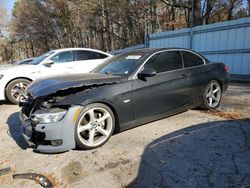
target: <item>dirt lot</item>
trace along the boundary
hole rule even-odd
[[[26,144],[20,134],[20,122],[18,116],[19,109],[16,105],[0,104],[0,168],[11,167],[12,171],[9,175],[0,176],[0,187],[42,187],[35,182],[28,180],[20,179],[12,180],[12,173],[34,172],[41,173],[49,177],[53,182],[56,187],[100,187],[104,188],[137,187],[250,187],[250,121],[246,119],[250,117],[250,85],[231,85],[227,93],[223,98],[221,108],[222,112],[205,112],[197,110],[192,110],[133,129],[113,136],[108,143],[98,149],[88,151],[76,150],[54,155],[42,154],[35,153]]]

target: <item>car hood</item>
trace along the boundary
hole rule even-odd
[[[9,64],[5,63],[7,64],[0,64],[0,70],[3,68],[11,66],[13,66],[13,64]]]
[[[31,95],[34,99],[35,98],[43,96],[47,96],[55,93],[58,91],[66,90],[72,88],[77,88],[85,86],[98,85],[112,84],[121,82],[127,79],[126,77],[117,76],[101,74],[89,73],[87,74],[81,74],[64,76],[50,77],[38,80],[37,80],[30,85],[27,89],[27,93]]]
[[[12,73],[16,71],[29,72],[29,71],[34,70],[35,66],[33,65],[23,64],[25,65],[20,65],[8,64],[10,65],[5,65],[1,66],[0,64],[0,72],[3,73],[8,73],[8,72]]]

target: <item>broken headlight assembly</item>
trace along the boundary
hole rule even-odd
[[[31,119],[34,124],[45,124],[54,123],[58,122],[63,119],[63,118],[67,112],[67,110],[65,109],[56,108],[52,109],[44,110],[39,110],[32,115]]]

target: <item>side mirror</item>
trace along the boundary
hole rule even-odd
[[[45,61],[43,65],[47,67],[51,67],[52,64],[53,66],[54,62],[53,60],[47,60],[46,63]]]
[[[156,71],[156,70],[149,68],[145,68],[145,69],[141,71],[138,75],[140,78],[151,77],[155,76],[157,72]]]

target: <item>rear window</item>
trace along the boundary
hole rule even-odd
[[[108,56],[106,55],[101,53],[89,51],[85,51],[81,50],[83,51],[77,51],[73,52],[75,53],[75,60],[77,61],[86,60],[101,59],[105,58]]]
[[[203,59],[197,55],[191,52],[185,51],[181,51],[181,52],[183,59],[184,63],[184,67],[192,67],[200,65],[203,65],[204,63]]]

